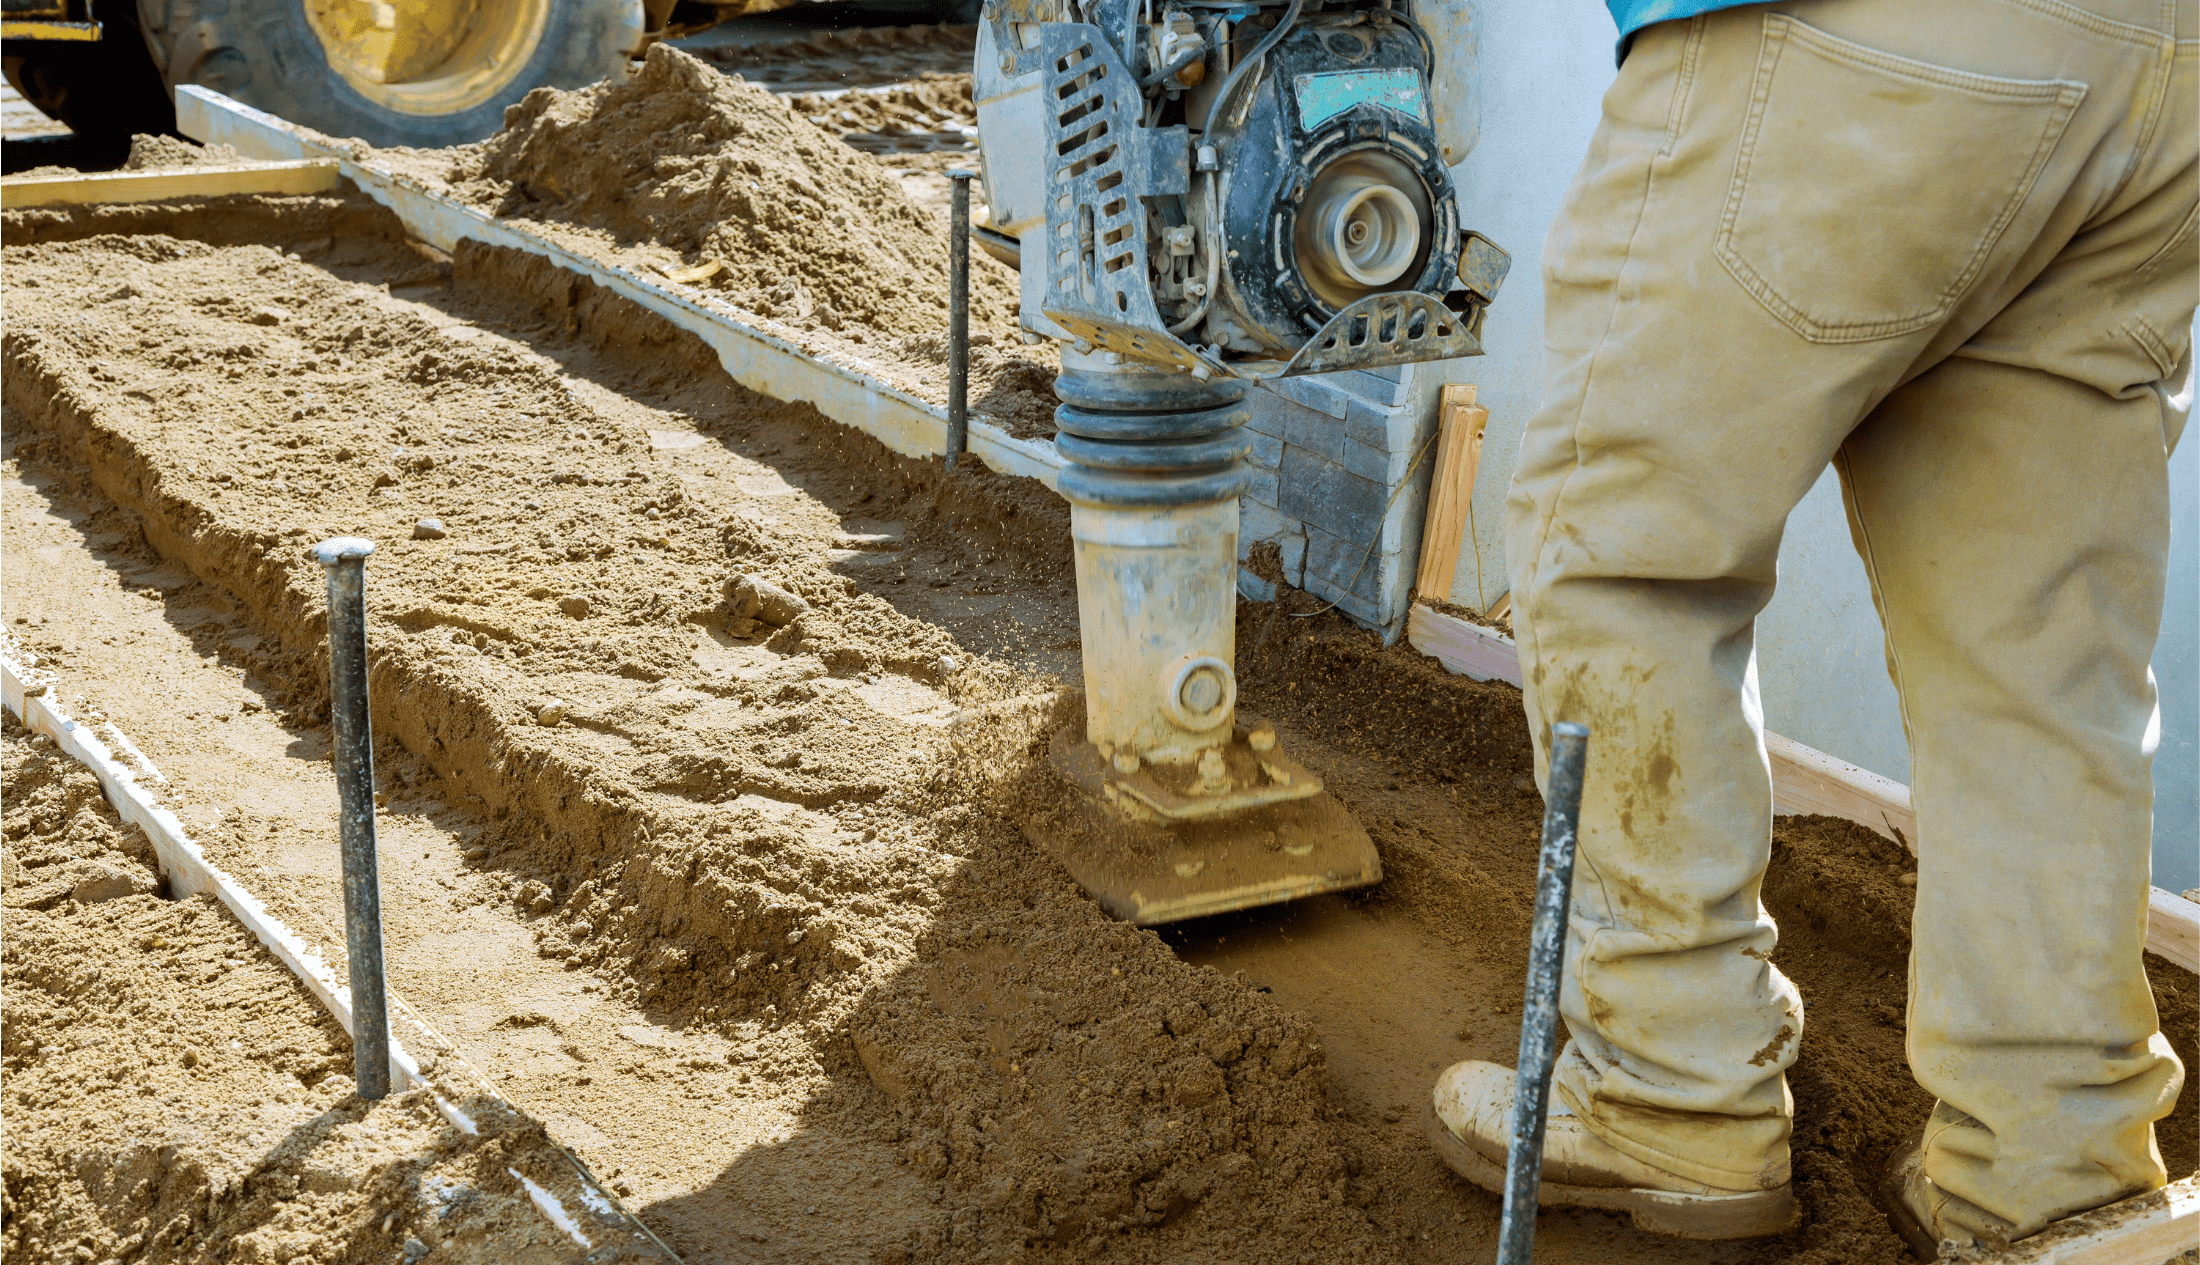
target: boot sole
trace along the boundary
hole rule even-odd
[[[1637,1229],[1664,1236],[1703,1241],[1718,1241],[1779,1235],[1795,1228],[1801,1218],[1790,1185],[1767,1191],[1714,1195],[1701,1195],[1624,1187],[1585,1187],[1545,1182],[1538,1184],[1538,1207],[1579,1207],[1628,1213]],[[1455,1136],[1441,1121],[1431,1104],[1423,1107],[1423,1129],[1439,1156],[1455,1172],[1480,1188],[1502,1196],[1506,1185],[1506,1170]]]
[[[1904,1196],[1906,1184],[1906,1170],[1917,1163],[1917,1152],[1913,1150],[1898,1157],[1883,1176],[1875,1192],[1875,1202],[1885,1216],[1890,1227],[1906,1244],[1918,1261],[1935,1262],[1940,1259],[1939,1245],[1934,1235],[1910,1208]]]

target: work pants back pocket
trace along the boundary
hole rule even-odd
[[[2003,79],[1940,67],[1842,41],[1784,15],[1768,14],[1749,109],[1714,249],[1736,280],[1792,330],[1814,343],[1862,342],[1914,332],[1944,320],[1977,277],[2026,200],[2087,89],[2078,82]]]

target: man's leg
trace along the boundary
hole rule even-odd
[[[2144,131],[2160,40],[2115,41],[2039,8],[1952,0],[1923,15],[1914,6],[1847,0],[1735,10],[1644,32],[1606,103],[1605,124],[1545,248],[1550,393],[1524,438],[1507,520],[1529,719],[1540,750],[1551,721],[1578,720],[1593,730],[1563,1007],[1572,1035],[1555,1082],[1556,1099],[1613,1149],[1688,1180],[1735,1191],[1786,1181],[1789,1107],[1784,1080],[1802,1029],[1796,991],[1769,963],[1776,934],[1758,899],[1769,848],[1771,799],[1752,649],[1753,621],[1770,596],[1783,522],[1854,426],[1902,381],[1961,345],[2039,273],[2131,169],[2132,136]]]
[[[2142,961],[2151,831],[2150,729],[2156,702],[2148,666],[2161,610],[2169,536],[2163,397],[2149,390],[2123,399],[2035,369],[1954,357],[1896,393],[1849,441],[1839,461],[1858,545],[1871,571],[1910,739],[1921,856],[1909,988],[1908,1050],[1915,1075],[1941,1100],[1926,1131],[1924,1173],[1947,1200],[1940,1230],[2025,1235],[2056,1218],[2165,1181],[2149,1123],[2171,1111],[2183,1076],[2162,1035]]]
[[[1936,1223],[1918,1236],[2028,1234],[2054,1219],[2164,1182],[2150,1123],[2172,1110],[2183,1072],[2161,1035],[2141,957],[2150,866],[2154,689],[2148,666],[2161,614],[2168,544],[2167,454],[2183,431],[2192,391],[2190,331],[2200,270],[2194,227],[2200,195],[2200,11],[2185,2],[2157,65],[2159,122],[2126,158],[2127,175],[2052,263],[1951,357],[1896,392],[1848,440],[1838,461],[1857,545],[1871,573],[1910,739],[1921,854],[1910,982],[1909,1055],[1919,1082],[1939,1096],[1909,1203]]]
[[[2055,257],[1949,358],[1894,393],[1848,441],[1838,461],[1857,545],[1870,570],[1911,743],[1921,862],[1910,975],[1909,1058],[1919,1082],[1939,1097],[1914,1172],[1897,1173],[1898,1223],[1919,1240],[2028,1235],[2056,1218],[2162,1184],[2166,1176],[2150,1124],[2173,1109],[2183,1071],[2161,1035],[2142,959],[2151,836],[2154,688],[2148,666],[2160,617],[2168,541],[2166,453],[2177,443],[2192,401],[2191,327],[2200,279],[2200,82],[2200,6],[2181,0],[2166,16],[2146,79],[2147,127],[2118,156],[2121,175]]]
[[[1716,55],[1700,22],[1645,31],[1606,102],[1606,119],[1545,246],[1547,351],[1552,387],[1523,438],[1507,513],[1517,628],[1540,777],[1550,723],[1569,719],[1592,729],[1563,1007],[1572,1034],[1554,1086],[1556,1101],[1625,1154],[1694,1181],[1736,1191],[1786,1183],[1789,1106],[1782,1071],[1793,1062],[1803,1019],[1795,988],[1768,963],[1777,935],[1757,896],[1769,849],[1770,785],[1757,716],[1751,622],[1772,594],[1780,529],[1856,415],[1819,397],[1819,435],[1789,434],[1794,410],[1782,404],[1776,424],[1752,407],[1737,411],[1705,387],[1749,384],[1729,367],[1725,326],[1738,322],[1783,345],[1795,338],[1721,275],[1693,293],[1690,280],[1724,196],[1721,145],[1690,140],[1707,95],[1746,98],[1748,31]],[[1783,435],[1777,447],[1730,429],[1742,420]]]

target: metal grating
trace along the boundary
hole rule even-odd
[[[1184,192],[1188,183],[1188,138],[1183,128],[1147,128],[1140,126],[1142,99],[1132,75],[1097,26],[1061,22],[1043,28],[1048,267],[1049,280],[1043,313],[1081,340],[1140,360],[1189,369],[1204,362],[1187,346],[1167,333],[1151,292],[1141,196]]]
[[[1482,355],[1482,349],[1469,318],[1452,311],[1437,299],[1416,291],[1371,294],[1343,308],[1297,352],[1283,372],[1285,376],[1377,367],[1402,362]]]

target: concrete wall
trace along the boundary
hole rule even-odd
[[[2154,658],[2163,730],[2155,761],[2156,788],[2154,862],[2155,884],[2176,892],[2200,886],[2200,437],[2189,427],[2171,461],[2172,533],[2170,574],[2162,630]]]
[[[1479,73],[1471,152],[1454,168],[1465,226],[1481,230],[1513,255],[1514,268],[1485,325],[1485,357],[1421,368],[1408,384],[1405,405],[1432,414],[1434,392],[1443,380],[1472,381],[1491,414],[1474,502],[1476,513],[1452,582],[1451,600],[1485,609],[1506,592],[1502,507],[1521,431],[1541,398],[1541,242],[1598,121],[1601,95],[1614,75],[1612,22],[1601,0],[1544,0],[1531,4],[1420,0],[1466,18]],[[1768,727],[1906,784],[1910,765],[1893,690],[1886,677],[1882,635],[1862,568],[1851,546],[1836,481],[1829,470],[1792,516],[1781,554],[1780,591],[1758,626],[1758,651]],[[2175,558],[2156,669],[2163,696],[2163,738],[2157,757],[2156,882],[2176,890],[2200,884],[2200,440],[2183,444],[2173,468]]]

